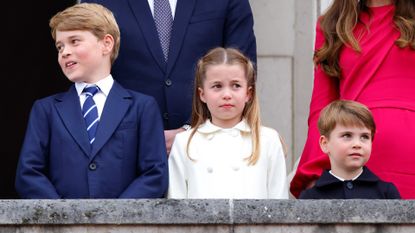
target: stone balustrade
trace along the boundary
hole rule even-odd
[[[237,200],[227,199],[195,200],[150,199],[130,200],[99,199],[91,200],[0,200],[0,232],[14,233],[31,232],[61,232],[82,233],[86,232],[127,233],[133,232],[146,233],[154,232],[161,233],[167,232],[174,233],[201,232],[236,233],[284,233],[295,232],[308,233],[349,232],[370,233],[379,232],[383,233],[392,232],[406,233],[415,232],[415,202],[400,200]]]

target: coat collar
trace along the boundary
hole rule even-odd
[[[106,100],[106,101],[97,131],[96,141],[90,146],[84,120],[81,111],[78,94],[74,85],[71,86],[70,90],[62,95],[57,96],[55,100],[56,101],[55,106],[65,126],[76,142],[82,149],[86,156],[88,156],[91,160],[108,140],[124,117],[132,102],[132,97],[128,91],[127,91],[116,82],[114,82],[113,86]]]
[[[328,172],[328,170],[325,170],[322,174],[320,178],[321,179],[318,179],[316,183],[316,187],[321,187],[326,186],[337,183],[342,183],[344,182],[340,180],[335,177]],[[363,173],[356,179],[352,182],[375,182],[379,181],[379,178],[374,174],[365,166],[363,168]]]
[[[92,151],[90,157],[94,157],[98,152],[105,144],[109,139],[116,129],[124,117],[131,105],[133,101],[131,94],[129,92],[116,82],[114,82],[113,86],[108,96],[101,116],[96,135],[96,139],[93,144]]]
[[[72,85],[68,92],[62,94],[55,97],[55,106],[65,126],[74,139],[76,143],[80,146],[86,156],[90,155],[91,148],[84,120],[82,114],[78,95],[76,90],[75,85]],[[79,130],[83,128],[86,130]]]
[[[196,0],[178,0],[177,2],[171,37],[167,67],[167,76],[169,75],[176,63],[178,57],[183,46],[184,40],[195,6]]]
[[[239,131],[248,133],[251,132],[251,129],[247,123],[245,119],[243,119],[243,120],[233,127],[228,129],[222,128],[213,124],[212,124],[210,120],[206,120],[206,122],[200,126],[197,130],[200,133],[205,134],[209,134],[214,133],[220,131],[228,131],[234,129],[238,130]]]

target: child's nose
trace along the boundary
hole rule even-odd
[[[353,147],[356,148],[360,148],[362,145],[362,141],[358,138],[357,138],[353,140]]]
[[[71,54],[70,48],[68,46],[64,46],[66,47],[63,47],[61,53],[63,57],[64,55],[64,57],[69,55],[70,54]]]
[[[226,87],[223,91],[223,98],[226,99],[230,99],[232,96],[231,90],[230,90],[227,88]]]

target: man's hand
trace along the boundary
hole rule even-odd
[[[177,133],[185,131],[185,129],[183,128],[179,128],[177,129],[169,130],[165,130],[164,132],[166,143],[167,155],[169,155],[174,139]]]

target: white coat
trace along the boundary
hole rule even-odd
[[[251,130],[244,120],[232,128],[224,129],[214,125],[209,120],[200,126],[191,141],[189,151],[190,159],[186,152],[187,142],[192,130],[186,131],[176,135],[169,157],[169,185],[168,198],[213,198],[236,199],[288,199],[288,190],[286,176],[286,168],[285,159],[279,135],[275,130],[262,126],[260,130],[260,155],[256,165],[249,165],[246,159],[252,152]]]

